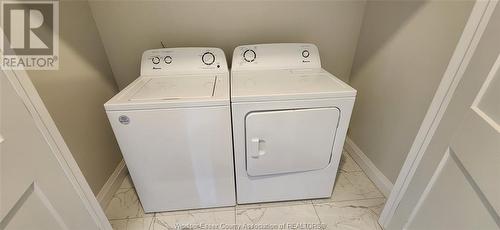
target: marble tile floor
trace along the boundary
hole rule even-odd
[[[316,229],[377,230],[382,228],[376,223],[386,199],[348,154],[343,153],[335,187],[331,198],[321,199],[242,205],[231,207],[167,212],[148,214],[144,213],[129,177],[126,178],[113,197],[105,212],[112,225],[114,230],[155,230],[178,229],[230,229],[235,226],[240,228],[269,229],[273,227],[277,228],[286,223],[288,229]],[[293,224],[307,224],[298,226]]]

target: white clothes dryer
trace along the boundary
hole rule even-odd
[[[355,100],[356,90],[321,68],[319,52],[314,44],[294,44],[267,44],[239,46],[234,50],[231,74],[231,98],[237,197],[237,203],[249,203],[318,198],[331,196],[353,106]]]

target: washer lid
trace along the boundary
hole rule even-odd
[[[208,98],[212,97],[215,89],[216,76],[193,76],[189,77],[175,77],[155,78],[151,78],[137,91],[129,98],[129,101],[160,100],[171,100],[193,98]]]
[[[224,74],[198,74],[155,76],[142,76],[137,79],[104,104],[106,111],[117,110],[155,109],[168,108],[204,107],[209,106],[228,106],[230,102],[229,97],[229,78],[228,73]]]
[[[268,101],[274,100],[290,100],[313,99],[329,98],[348,97],[354,97],[357,91],[351,87],[323,69],[290,69],[288,70],[282,70],[238,71],[232,72],[231,79],[231,98],[232,102]]]

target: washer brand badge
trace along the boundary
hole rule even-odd
[[[128,116],[123,115],[119,116],[119,119],[118,119],[121,124],[128,125],[130,122],[130,120]]]
[[[58,69],[59,41],[59,3],[55,1],[2,1],[1,6],[1,23],[4,35],[1,36],[2,44],[1,69],[7,69],[44,70],[51,70]]]

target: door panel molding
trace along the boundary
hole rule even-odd
[[[487,224],[500,228],[500,220],[496,212],[487,199],[485,195],[464,166],[463,163],[450,146],[445,152],[435,171],[413,210],[403,228],[404,229],[410,229],[420,211],[421,211],[422,207],[433,191],[434,186],[437,185],[439,180],[440,180],[444,170],[449,170],[449,167],[453,167],[458,168],[458,177],[463,178],[462,182],[467,184],[467,189],[473,194],[471,198],[477,201],[476,206],[480,207],[482,220],[483,220],[482,224]],[[433,229],[432,226],[426,226],[430,229]],[[472,216],[472,220],[477,217]]]
[[[481,102],[487,91],[490,90],[489,88],[493,81],[495,77],[497,77],[496,81],[500,81],[500,54],[499,54],[492,68],[485,81],[480,90],[471,107],[473,111],[477,113],[478,117],[479,116],[487,122],[488,122],[490,126],[494,127],[497,132],[500,132],[500,124],[493,118],[488,115],[484,110],[480,108]]]
[[[500,218],[495,209],[491,204],[489,200],[486,195],[487,194],[484,194],[480,187],[473,178],[472,176],[465,167],[463,163],[459,158],[455,152],[450,148],[450,155],[451,157],[455,162],[464,176],[470,184],[481,201],[481,202],[485,207],[487,209],[489,213],[496,223],[498,228],[500,228]]]
[[[0,222],[0,229],[6,229],[10,222],[15,218],[16,214],[20,211],[24,204],[28,202],[28,200],[34,196],[42,203],[48,212],[54,219],[57,224],[61,230],[68,230],[67,226],[64,222],[61,216],[54,207],[50,201],[39,186],[37,186],[36,182],[32,182],[16,202],[6,215]]]
[[[426,200],[433,186],[434,185],[441,174],[445,165],[446,164],[450,157],[450,152],[448,148],[445,153],[437,167],[435,172],[431,178],[428,184],[423,192],[414,209],[410,215],[407,222],[403,228],[403,229],[407,229],[410,224],[412,223],[415,218],[416,215],[422,206],[423,202]]]

